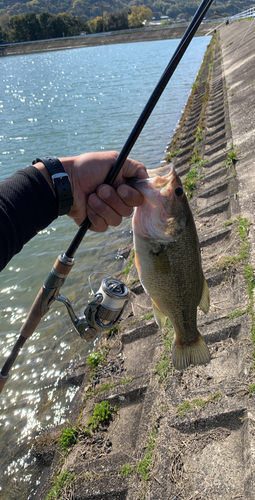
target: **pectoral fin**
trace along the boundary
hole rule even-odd
[[[203,277],[203,287],[201,299],[199,304],[199,308],[206,314],[208,313],[210,307],[210,303],[209,290],[207,283],[204,276]]]
[[[167,317],[159,310],[153,301],[152,300],[153,304],[153,309],[155,320],[160,329],[162,330],[164,327],[166,320]]]

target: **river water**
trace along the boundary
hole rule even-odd
[[[168,40],[85,48],[1,58],[0,105],[2,128],[0,139],[0,180],[31,163],[37,156],[51,154],[65,156],[91,151],[121,149],[176,48],[180,40]],[[64,306],[55,302],[17,359],[0,399],[0,497],[9,500],[32,498],[32,492],[40,475],[40,469],[30,456],[30,440],[44,429],[64,421],[66,410],[78,389],[58,384],[69,368],[94,347],[82,341],[72,328]],[[43,283],[58,255],[66,250],[78,227],[65,215],[30,241],[2,272],[0,278],[0,368],[4,362],[19,335],[19,330],[39,289]],[[130,155],[150,168],[160,166],[167,145],[170,141],[188,97],[209,41],[208,37],[199,37],[194,39],[153,112]],[[118,228],[111,228],[104,234],[87,234],[76,253],[75,264],[61,292],[69,298],[78,313],[89,297],[88,276],[95,271],[105,271],[105,276],[115,273],[125,265],[118,252],[133,240],[130,228],[131,218],[126,218]],[[102,275],[92,277],[93,289],[97,291]]]

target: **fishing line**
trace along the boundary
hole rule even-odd
[[[92,293],[92,295],[95,295],[95,291],[94,293],[91,283],[91,276],[95,274],[103,274],[105,277],[105,272],[99,272],[95,271],[93,272],[89,275],[88,282],[89,280],[90,293]]]

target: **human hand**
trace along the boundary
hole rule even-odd
[[[102,232],[106,231],[109,225],[116,226],[121,223],[123,217],[131,216],[134,207],[142,204],[143,200],[143,196],[135,189],[127,184],[128,177],[146,178],[148,177],[145,166],[143,164],[129,158],[125,162],[112,187],[103,183],[108,173],[117,160],[118,152],[113,151],[109,152],[87,153],[69,158],[59,158],[62,164],[69,177],[71,184],[74,199],[74,203],[68,215],[80,226],[88,215],[91,222],[90,230],[98,232]]]

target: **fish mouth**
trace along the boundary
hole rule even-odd
[[[145,198],[145,199],[151,203],[153,198],[157,197],[164,194],[164,189],[168,185],[168,190],[176,175],[175,168],[173,164],[169,164],[165,166],[157,169],[147,170],[149,178],[143,179],[133,178],[128,178],[128,183],[133,187],[139,191]]]
[[[143,195],[144,199],[142,204],[136,208],[133,221],[134,234],[138,234],[148,238],[156,239],[160,241],[170,241],[169,228],[179,211],[180,202],[176,200],[177,196],[175,192],[176,188],[182,186],[181,182],[175,171],[174,165],[170,164],[148,172],[150,178],[144,179],[131,179],[131,185]]]

